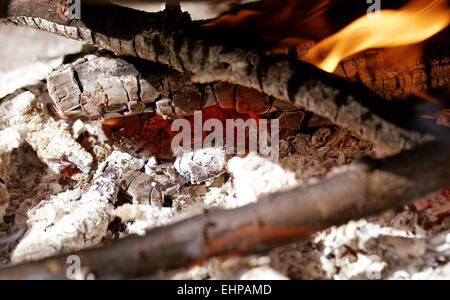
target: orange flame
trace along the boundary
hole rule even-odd
[[[323,40],[310,49],[306,55],[305,60],[328,72],[333,72],[341,60],[354,54],[368,49],[377,48],[395,47],[409,45],[421,42],[436,34],[447,27],[450,22],[450,10],[446,0],[415,0],[398,10],[381,10],[379,16],[367,15],[356,20],[337,33]]]
[[[417,62],[422,53],[421,45],[417,44],[436,34],[447,27],[450,23],[450,13],[447,0],[410,0],[408,4],[398,9],[386,9],[374,14],[365,14],[364,7],[355,7],[352,0],[283,0],[277,1],[263,1],[259,4],[241,10],[235,14],[226,14],[209,23],[203,24],[204,27],[233,27],[244,33],[251,33],[272,44],[271,48],[277,53],[285,53],[288,48],[297,46],[298,57],[311,63],[322,69],[330,72],[334,71],[340,61],[354,54],[373,48],[391,48],[388,53],[399,63],[406,66],[412,62]],[[399,7],[394,0],[388,1],[388,7]],[[348,17],[354,17],[355,21],[348,23]],[[318,44],[314,45],[314,41],[320,41]],[[341,12],[348,12],[347,16]]]
[[[202,25],[205,27],[212,27],[220,25],[225,26],[235,26],[239,24],[246,19],[251,16],[262,14],[260,12],[252,10],[246,9],[244,9],[240,11],[235,15],[227,14],[209,23]]]

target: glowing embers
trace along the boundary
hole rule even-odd
[[[159,115],[151,113],[152,114],[147,114],[135,115],[127,117],[114,118],[105,120],[102,125],[103,130],[108,137],[108,138],[124,147],[128,147],[135,150],[148,150],[156,156],[164,158],[171,158],[171,153],[170,148],[173,135],[170,129],[171,122]]]
[[[149,150],[151,154],[163,159],[171,159],[174,155],[180,155],[182,151],[189,151],[211,146],[226,146],[227,154],[245,155],[250,151],[258,151],[262,154],[273,156],[276,160],[278,153],[279,136],[278,119],[272,120],[261,119],[259,114],[239,114],[233,109],[222,109],[215,105],[196,112],[194,116],[185,117],[172,120],[156,114],[145,114],[105,120],[103,127],[105,134],[115,142],[123,146],[128,145],[136,150]]]

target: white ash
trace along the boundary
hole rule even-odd
[[[54,173],[51,169],[47,169],[47,173],[43,175],[41,180],[39,184],[35,187],[35,192],[31,198],[21,199],[14,211],[15,213],[14,223],[11,227],[11,231],[15,231],[26,226],[29,219],[28,216],[30,210],[37,206],[42,200],[49,198],[63,192],[67,187],[71,187],[71,185],[65,186],[59,183],[62,175]]]
[[[211,279],[211,276],[208,271],[204,266],[195,266],[186,270],[179,270],[173,273],[174,274],[169,274],[162,278],[172,280],[207,280]]]
[[[278,248],[271,253],[272,267],[293,279],[450,279],[450,229],[450,217],[445,218],[441,221],[433,223],[430,228],[424,228],[424,217],[428,223],[431,212],[419,212],[411,206],[407,206],[400,212],[390,211],[380,216],[351,222],[339,227],[333,227],[317,234],[309,240]]]
[[[88,192],[92,192],[94,194],[99,194],[96,196],[111,202],[116,201],[115,197],[117,192],[117,188],[116,186],[121,177],[128,171],[141,169],[144,165],[145,162],[141,159],[136,158],[127,153],[116,151],[114,151],[105,161],[100,164],[93,179],[93,183]]]
[[[176,272],[175,274],[168,274],[166,278],[176,280],[286,280],[288,278],[274,269],[270,267],[270,257],[266,256],[248,255],[244,256],[233,256],[225,259],[217,258],[212,258],[206,262],[201,266],[196,266],[186,270]]]
[[[93,161],[91,154],[86,151],[83,147],[74,140],[71,134],[69,125],[62,120],[56,120],[47,113],[44,103],[43,97],[36,97],[32,92],[24,92],[13,98],[3,102],[0,106],[3,121],[10,127],[21,127],[25,126],[26,140],[36,151],[40,159],[57,172],[61,171],[72,164],[79,168],[82,172],[89,172]]]
[[[218,280],[286,280],[288,278],[271,267],[270,264],[271,258],[267,256],[247,255],[245,256],[234,256],[226,259],[214,258],[210,259],[204,266],[208,271],[209,279]],[[197,270],[197,276],[202,273]]]
[[[176,170],[183,176],[187,177],[192,184],[199,184],[213,179],[221,175],[225,171],[226,163],[225,151],[221,148],[208,148],[186,153],[177,158],[174,164]]]
[[[114,210],[114,203],[119,181],[124,172],[143,167],[144,162],[133,157],[128,154],[114,151],[99,167],[87,192],[83,193],[81,189],[70,190],[52,197],[48,200],[44,201],[28,212],[28,223],[29,230],[13,252],[11,258],[12,263],[17,263],[40,259],[61,253],[73,251],[96,245],[100,242],[105,235]]]
[[[70,180],[62,174],[56,173],[41,163],[35,152],[26,142],[11,153],[11,165],[10,178],[8,182],[8,188],[10,195],[10,201],[4,223],[0,223],[0,231],[7,236],[14,236],[15,232],[20,231],[27,227],[28,215],[29,211],[42,201],[58,194],[68,189],[72,189],[77,182]],[[0,263],[5,264],[10,264],[11,252],[19,241],[14,240],[7,245],[0,246]]]
[[[154,157],[150,157],[147,162],[144,169],[145,174],[149,175],[151,176],[154,172],[153,173],[154,168],[158,165],[157,163],[157,159]]]
[[[254,268],[249,270],[240,276],[239,280],[288,280],[289,278],[270,267],[270,266],[265,265],[263,266]]]
[[[18,126],[14,128],[5,127],[5,122],[0,114],[0,224],[1,224],[9,204],[9,195],[7,187],[10,174],[11,160],[11,151],[16,148],[20,146],[20,145],[24,139],[24,126]]]
[[[209,207],[219,207],[227,209],[232,209],[243,205],[245,204],[240,203],[236,197],[236,192],[231,180],[226,181],[224,177],[222,176],[213,181],[212,183],[208,188],[207,192],[204,198],[204,203]]]
[[[108,139],[102,129],[102,120],[92,120],[84,122],[79,119],[73,123],[72,128],[72,133],[74,138],[76,139],[81,136],[84,132],[91,136],[96,138],[100,144],[104,144],[106,143]]]
[[[4,153],[8,153],[15,149],[19,147],[21,143],[25,140],[26,134],[25,126],[16,126],[14,127],[9,127],[4,129],[0,131],[0,154]]]
[[[89,131],[86,125],[82,120],[78,119],[73,123],[72,128],[72,134],[75,139],[77,139],[83,134]]]
[[[174,211],[172,208],[162,207],[156,207],[149,205],[139,205],[125,204],[120,206],[113,211],[113,216],[120,218],[121,222],[126,225],[126,231],[122,233],[122,236],[130,234],[145,235],[146,231],[152,228],[169,224],[172,220],[174,216]]]
[[[50,170],[40,161],[35,152],[27,143],[23,143],[19,148],[14,150],[10,153],[11,161],[9,172],[9,178],[7,183],[10,201],[10,205],[8,206],[6,215],[9,219],[5,219],[5,223],[1,224],[5,229],[12,225],[11,223],[16,221],[21,218],[26,219],[26,211],[20,211],[19,207],[23,207],[27,206],[32,207],[38,203],[34,200],[39,198],[44,192],[38,190],[38,186],[44,179],[46,171]],[[55,172],[51,171],[55,176],[51,176],[48,182],[58,184],[59,180],[59,174],[55,174]],[[13,231],[19,228],[12,228]],[[23,222],[19,227],[26,223]]]
[[[233,183],[236,190],[237,201],[239,205],[243,205],[257,201],[258,197],[267,193],[271,193],[294,186],[298,183],[293,172],[285,170],[278,164],[273,162],[269,159],[261,156],[255,153],[251,153],[244,158],[234,157],[228,161],[228,169],[233,177]]]

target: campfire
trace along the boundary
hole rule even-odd
[[[12,53],[4,44],[0,50],[12,54],[0,67],[0,143],[0,278],[91,279],[117,278],[214,279],[374,279],[450,278],[450,142],[450,75],[448,51],[450,8],[446,0],[374,1],[370,4],[341,0],[297,1],[169,1],[165,4],[158,1],[47,1],[0,0],[0,35],[16,47],[33,53]],[[43,48],[26,49],[30,41]]]

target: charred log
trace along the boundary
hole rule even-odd
[[[47,82],[50,96],[59,115],[66,118],[76,118],[80,117],[92,119],[128,116],[135,114],[156,112],[167,117],[180,117],[193,115],[194,111],[217,105],[224,109],[234,109],[238,113],[244,114],[248,113],[263,114],[272,111],[292,111],[300,109],[286,102],[274,101],[269,97],[255,90],[224,83],[200,84],[194,84],[189,76],[154,63],[129,58],[125,59],[100,55],[88,55],[70,64],[61,66],[49,74]]]

